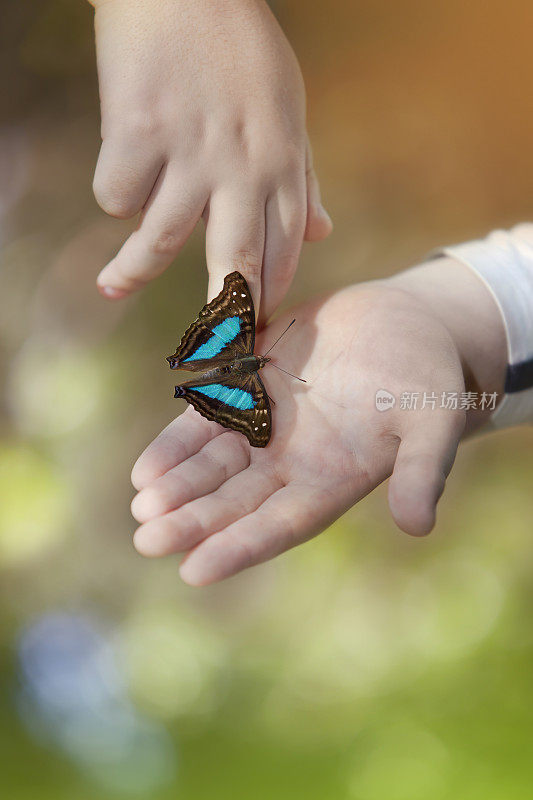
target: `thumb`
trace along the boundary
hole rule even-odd
[[[464,414],[442,421],[435,427],[434,420],[423,425],[419,422],[402,440],[397,454],[393,472],[389,482],[389,505],[393,518],[400,529],[411,535],[421,536],[429,533],[435,525],[437,503],[443,493],[446,479],[451,469],[464,426]]]

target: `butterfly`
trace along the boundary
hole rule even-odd
[[[174,354],[166,357],[171,369],[180,369],[203,373],[196,378],[176,386],[174,397],[183,398],[205,417],[244,434],[253,447],[264,447],[271,441],[272,417],[269,397],[258,373],[271,359],[266,356],[254,355],[255,337],[255,315],[252,297],[245,278],[237,270],[225,276],[223,290],[200,311],[198,319],[191,324],[184,334]]]

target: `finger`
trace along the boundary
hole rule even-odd
[[[134,545],[140,553],[147,556],[161,556],[188,550],[210,535],[258,508],[266,498],[280,488],[281,482],[274,473],[257,467],[251,466],[228,480],[215,492],[186,504],[181,508],[156,519],[147,522],[137,529],[134,538]]]
[[[197,452],[212,439],[220,434],[224,429],[216,423],[210,422],[204,418],[192,408],[188,408],[185,412],[168,425],[144,451],[137,460],[132,470],[131,479],[133,486],[139,491],[171,469],[186,460]]]
[[[297,267],[303,240],[305,224],[305,187],[302,181],[301,187],[279,190],[268,199],[266,213],[266,226],[265,249],[262,283],[262,297],[261,320],[264,324],[272,314],[288,290]]]
[[[227,480],[248,467],[250,462],[250,447],[243,436],[235,432],[227,431],[205,443],[203,448],[164,474],[141,490],[132,501],[131,510],[136,520],[142,523],[155,518],[216,490]]]
[[[319,241],[325,238],[331,233],[333,226],[331,219],[322,204],[321,200],[319,183],[313,165],[312,150],[308,139],[307,141],[306,156],[307,203],[307,217],[304,237],[306,241]]]
[[[265,200],[261,197],[246,198],[242,192],[233,191],[218,191],[210,197],[206,231],[206,253],[209,276],[208,299],[215,297],[222,289],[225,275],[235,269],[242,273],[249,285],[257,315],[260,307],[261,295],[261,276],[263,261],[265,233]]]
[[[117,255],[102,271],[98,277],[97,284],[102,293],[112,298],[125,295],[140,288],[165,270],[175,257],[193,230],[202,213],[207,197],[199,187],[189,186],[168,170],[161,173],[153,194],[142,216],[140,224],[126,241]]]
[[[132,217],[141,210],[150,194],[163,165],[163,155],[149,151],[145,145],[138,143],[128,144],[113,138],[106,138],[102,143],[93,181],[93,192],[100,207],[108,214],[114,217],[125,219]]]
[[[465,415],[445,411],[446,418],[439,414],[428,418],[424,423],[419,419],[403,437],[398,450],[392,475],[389,482],[389,505],[396,524],[405,532],[415,536],[425,535],[431,531],[435,523],[437,503],[443,492],[447,476],[451,470],[464,425]]]
[[[192,585],[204,585],[224,579],[246,568],[272,558],[290,548],[314,536],[345,511],[353,501],[347,490],[336,487],[335,491],[323,491],[314,486],[289,484],[273,494],[254,512],[230,525],[199,544],[182,563],[179,573],[185,582]]]

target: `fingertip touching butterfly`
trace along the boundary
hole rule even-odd
[[[258,373],[270,360],[268,353],[295,321],[291,323],[263,356],[254,354],[255,338],[255,313],[252,297],[246,280],[237,270],[225,276],[223,289],[212,301],[204,306],[198,317],[185,332],[175,353],[167,358],[171,369],[180,369],[203,373],[196,378],[176,386],[174,397],[184,399],[205,417],[227,427],[243,433],[253,447],[265,447],[271,439],[272,417],[269,397]]]

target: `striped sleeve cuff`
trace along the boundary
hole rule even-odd
[[[485,239],[443,248],[440,253],[453,257],[473,269],[484,282],[500,308],[506,332],[508,357],[504,398],[492,416],[492,424],[498,428],[533,422],[533,224],[522,224],[509,231],[498,230],[492,233]]]

